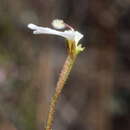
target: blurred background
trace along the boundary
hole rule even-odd
[[[42,130],[45,126],[49,104],[49,101],[54,92],[56,83],[61,69],[67,55],[66,46],[66,41],[61,37],[46,35],[33,35],[31,30],[27,28],[27,23],[32,23],[43,26],[51,27],[51,21],[57,18],[62,19],[77,30],[84,34],[84,38],[80,41],[87,49],[79,55],[65,87],[61,97],[58,103],[54,125],[54,130],[130,130],[130,0],[0,0],[0,130]]]

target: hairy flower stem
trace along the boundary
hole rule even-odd
[[[54,114],[56,110],[56,108],[57,102],[61,94],[62,90],[64,87],[64,85],[68,77],[74,63],[77,56],[77,54],[73,55],[75,56],[68,55],[68,56],[62,69],[60,74],[59,79],[57,83],[55,92],[51,99],[50,105],[49,108],[48,117],[47,121],[46,128],[45,130],[52,130],[52,127],[54,119]]]

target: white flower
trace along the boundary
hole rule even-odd
[[[63,20],[61,20],[55,19],[57,20],[53,20],[52,24],[54,28],[58,29],[65,28],[69,28],[69,30],[61,31],[57,31],[57,30],[46,27],[36,26],[38,25],[32,24],[28,24],[28,29],[29,27],[32,31],[33,29],[33,34],[47,34],[56,35],[66,38],[68,41],[70,53],[72,51],[71,49],[73,49],[73,52],[74,50],[76,54],[77,53],[84,50],[84,48],[82,48],[81,44],[78,44],[81,38],[83,38],[83,34],[79,33],[81,32],[75,31],[74,30],[71,26],[70,26],[64,23]],[[72,46],[75,48],[70,47]]]

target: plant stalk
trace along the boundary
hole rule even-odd
[[[74,63],[77,56],[77,54],[76,54],[72,56],[69,54],[67,58],[66,59],[66,60],[62,69],[57,83],[55,92],[51,99],[50,105],[49,108],[48,117],[46,126],[45,130],[52,130],[53,120],[54,122],[54,116],[56,109],[57,102],[61,94],[62,90],[64,87],[66,81],[69,75]]]

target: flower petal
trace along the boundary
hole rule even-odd
[[[69,40],[71,40],[75,41],[76,46],[77,45],[80,39],[83,38],[83,34],[81,34],[81,33],[77,31],[73,31],[69,30],[70,31],[64,31],[64,33],[62,35]]]
[[[77,45],[79,41],[83,36],[82,34],[77,31],[68,30],[63,32],[62,31],[58,31],[47,27],[44,27],[38,26],[34,24],[28,24],[28,29],[29,27],[32,31],[33,29],[33,34],[47,34],[56,35],[66,38],[68,40],[76,41],[75,42],[76,46]]]
[[[31,23],[30,24],[29,23],[27,27],[33,30],[35,30],[39,27],[38,26]]]
[[[34,24],[28,24],[28,28],[31,28],[29,29],[34,30],[33,33],[36,34],[51,34],[58,35],[59,33],[60,32],[53,29],[46,27],[41,27]]]
[[[44,27],[38,26],[34,24],[28,24],[28,29],[29,27],[32,31],[33,29],[33,34],[48,34],[61,36],[69,40],[74,39],[74,36],[72,31],[63,31],[65,32],[55,30],[47,27]]]
[[[75,41],[77,45],[80,40],[81,39],[82,39],[84,35],[80,33],[77,31],[75,31]]]

